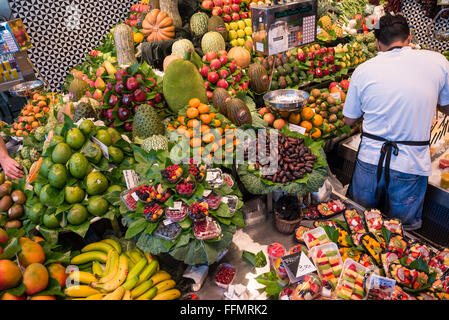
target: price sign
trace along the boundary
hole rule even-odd
[[[306,128],[292,124],[289,124],[289,127],[290,131],[294,131],[299,133],[303,135],[306,133]]]
[[[305,254],[301,251],[295,253],[281,258],[283,263],[285,267],[291,283],[299,281],[301,277],[305,275],[313,272],[317,270],[315,266]]]
[[[131,189],[135,187],[139,182],[139,178],[137,174],[134,170],[123,170],[123,173],[126,185],[127,185],[127,189]]]
[[[92,141],[99,147],[102,152],[103,156],[109,160],[109,158],[108,147],[96,138],[95,137],[91,137]]]

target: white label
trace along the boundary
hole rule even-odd
[[[134,191],[131,195],[132,197],[135,201],[139,201],[140,200],[138,196]]]
[[[438,5],[449,5],[449,0],[438,0]]]
[[[260,42],[256,42],[256,51],[264,52],[264,44]]]
[[[98,138],[92,137],[91,136],[92,141],[100,148],[103,154],[103,156],[109,160],[108,147],[97,139]]]
[[[123,173],[124,177],[127,187],[127,189],[131,189],[135,187],[139,182],[139,178],[137,174],[134,170],[123,170]]]
[[[204,190],[203,195],[203,197],[207,198],[212,192],[212,190]]]
[[[210,172],[208,171],[206,176],[206,180],[210,180],[208,181],[216,179],[216,176],[214,172]]]
[[[176,201],[178,202],[174,202],[174,206],[173,209],[176,210],[180,210],[182,207],[182,202],[180,201]]]
[[[315,266],[306,255],[302,252],[301,255],[296,275],[297,278],[315,271],[317,270]]]
[[[171,224],[174,222],[169,219],[165,219],[164,221],[163,219],[163,224],[166,226]]]
[[[289,124],[289,127],[290,131],[294,131],[299,133],[303,135],[306,133],[306,128],[292,124]]]
[[[330,96],[336,100],[339,101],[341,101],[341,96],[340,92],[333,92],[335,93],[330,93]]]

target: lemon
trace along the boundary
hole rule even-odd
[[[247,27],[251,27],[252,26],[251,21],[251,19],[244,19],[244,22]]]
[[[231,46],[238,46],[238,42],[237,39],[234,39],[230,41]]]
[[[243,30],[239,29],[238,31],[237,29],[237,34],[238,38],[243,38],[245,36],[245,32]]]
[[[238,39],[237,40],[238,46],[244,46],[245,44],[245,39],[241,38],[240,38]]]
[[[230,30],[229,33],[229,39],[232,40],[236,39],[238,36],[236,31],[232,30]]]
[[[245,25],[246,26],[244,21],[240,20],[236,23],[238,24],[238,28],[241,29],[245,29]]]
[[[252,34],[252,29],[251,27],[248,27],[244,28],[244,31],[247,36],[251,36]]]
[[[250,36],[246,36],[245,39],[247,42],[248,40],[253,41],[252,37]]]
[[[230,29],[230,27],[228,23],[225,23],[226,30],[229,31]]]
[[[230,25],[230,29],[235,30],[239,29],[238,28],[238,24],[235,22],[231,22]]]

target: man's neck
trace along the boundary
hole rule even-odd
[[[409,45],[405,42],[399,41],[395,42],[394,42],[388,46],[384,46],[382,49],[383,52],[387,52],[388,51],[392,48],[397,47],[403,47]]]

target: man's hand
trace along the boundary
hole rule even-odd
[[[25,175],[24,174],[21,167],[15,160],[8,156],[0,160],[0,163],[4,171],[6,176],[10,177],[11,179],[16,180],[21,178]]]
[[[363,117],[361,117],[357,119],[350,118],[346,117],[344,117],[343,121],[345,122],[343,123],[351,127],[352,127],[359,122],[361,122],[363,119]]]
[[[437,108],[439,111],[447,115],[449,115],[449,105],[443,106],[438,105]]]

